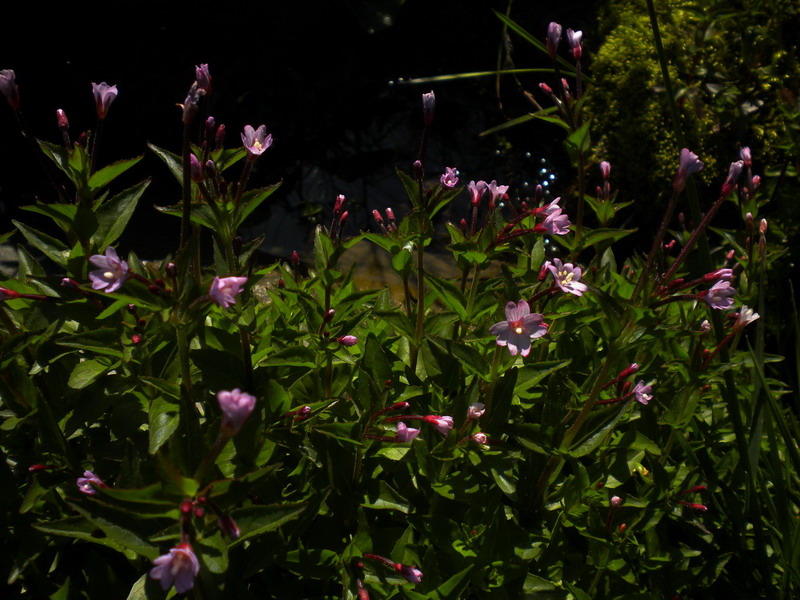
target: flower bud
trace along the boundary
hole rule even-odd
[[[765,234],[767,230],[768,226],[768,221],[765,219],[761,219],[759,227],[759,231],[761,234]]]
[[[341,214],[344,203],[346,201],[346,197],[340,193],[336,198],[333,209],[334,216],[338,216]]]
[[[433,91],[422,94],[425,127],[430,127],[433,121],[434,116],[435,102],[435,96]]]
[[[386,215],[388,220],[393,223],[395,220],[395,216],[393,211],[392,208],[388,207],[386,209]]]
[[[182,514],[187,515],[191,512],[193,507],[193,503],[189,500],[188,499],[181,502],[179,509]]]
[[[424,172],[423,167],[421,161],[417,160],[413,163],[413,168],[415,177],[418,181],[424,179]]]
[[[235,540],[239,538],[241,534],[238,526],[233,518],[229,515],[223,515],[218,518],[217,524],[221,531],[227,535],[230,539]]]
[[[65,111],[61,109],[57,109],[56,114],[57,112],[57,121],[59,129],[64,130],[69,129],[69,122]]]
[[[190,153],[190,177],[192,181],[196,182],[200,182],[203,180],[203,176],[202,167],[200,162],[196,156],[192,153]]]
[[[485,433],[479,432],[477,433],[476,433],[472,436],[472,440],[477,443],[482,445],[486,445],[488,441],[488,439]]]
[[[356,336],[350,335],[346,335],[344,336],[340,336],[337,340],[340,345],[347,347],[351,347],[357,344],[358,340]]]
[[[610,162],[606,161],[602,161],[599,166],[604,180],[608,180],[610,178],[611,166]]]
[[[378,225],[382,225],[383,223],[383,218],[380,213],[377,209],[376,209],[372,211],[372,214],[374,219]]]
[[[18,111],[20,107],[19,91],[15,79],[15,72],[9,68],[4,70],[0,70],[0,91],[6,98],[13,110]]]
[[[547,49],[550,57],[554,59],[557,53],[557,49],[562,36],[562,29],[561,25],[555,22],[551,22],[548,27],[546,42]]]
[[[213,160],[208,160],[205,164],[205,172],[207,176],[211,179],[216,179],[218,172],[215,164]]]
[[[347,221],[349,217],[349,213],[348,211],[344,211],[341,215],[339,219],[339,225],[340,229],[344,226]]]
[[[131,338],[131,340],[132,344],[137,345],[141,343],[142,341],[142,336],[139,334],[134,334]]]
[[[612,496],[609,503],[612,508],[617,508],[622,505],[623,501],[621,497],[614,495],[616,496]]]
[[[335,310],[331,308],[327,310],[323,316],[323,322],[327,323],[331,321],[333,318],[335,314]]]
[[[215,138],[215,148],[217,149],[222,148],[224,144],[225,134],[225,124],[220,124],[216,131]]]
[[[549,95],[553,95],[553,91],[550,86],[543,82],[542,82],[538,84],[539,88],[544,92]]]
[[[298,252],[295,249],[292,253],[291,258],[292,266],[295,271],[299,266],[300,260]]]

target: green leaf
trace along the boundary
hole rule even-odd
[[[152,560],[160,554],[158,548],[145,540],[137,533],[133,531],[134,524],[125,523],[126,519],[122,517],[117,521],[117,515],[110,512],[114,509],[106,508],[95,502],[87,510],[75,503],[68,503],[72,509],[78,512],[104,532],[109,539],[120,546]]]
[[[166,164],[170,171],[181,184],[183,183],[183,177],[182,160],[180,156],[169,151],[158,147],[151,143],[147,143],[148,147]]]
[[[412,508],[408,500],[401,495],[387,483],[384,481],[379,481],[377,486],[371,486],[371,488],[365,495],[361,506],[367,508],[396,510],[404,514],[408,514],[412,512]]]
[[[60,241],[48,235],[33,228],[12,220],[12,222],[23,235],[30,244],[42,252],[49,258],[61,266],[66,267],[70,252],[69,248]]]
[[[98,227],[92,238],[92,242],[99,251],[104,252],[107,247],[113,244],[121,236],[137,205],[139,200],[150,183],[150,178],[118,194],[101,206],[95,213],[98,223]]]
[[[122,551],[122,546],[118,544],[106,537],[96,535],[98,527],[83,517],[81,516],[74,516],[55,521],[33,524],[34,528],[45,533],[69,537],[103,545],[118,551]]]
[[[136,158],[121,160],[106,166],[92,174],[88,181],[89,193],[93,196],[100,190],[107,185],[117,177],[141,161],[143,155],[136,157]]]
[[[248,191],[243,194],[239,207],[239,211],[234,222],[234,228],[238,228],[252,212],[281,186],[282,181],[266,187]]]
[[[234,511],[232,515],[240,529],[241,537],[233,544],[239,544],[246,540],[274,530],[286,523],[298,518],[306,509],[308,503],[280,504],[249,507]]]
[[[456,600],[461,597],[461,594],[469,582],[467,577],[474,567],[472,564],[452,576],[435,589],[435,593],[443,600]]]
[[[430,275],[426,277],[426,281],[433,292],[445,305],[458,315],[461,320],[466,322],[468,318],[465,299],[456,285],[449,281]]]
[[[64,231],[69,233],[74,231],[80,238],[87,239],[93,234],[97,227],[97,221],[94,215],[87,209],[75,204],[48,204],[34,205],[21,207],[22,209],[47,216],[54,220],[59,227]]]
[[[95,359],[93,360],[86,360],[80,363],[74,368],[69,377],[67,385],[73,389],[84,389],[93,383],[104,374],[121,363],[109,364],[107,360]]]
[[[149,449],[150,454],[155,454],[158,450],[170,437],[175,431],[179,424],[179,405],[169,401],[161,397],[157,397],[152,401],[149,412]]]

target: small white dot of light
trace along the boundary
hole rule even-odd
[[[394,86],[395,84],[394,80],[390,80],[388,83],[389,86]]]
[[[554,180],[555,179],[555,175],[554,174],[550,174],[549,177],[550,180]]]
[[[523,181],[522,185],[527,188],[528,186],[529,188],[529,182],[525,181]]]
[[[496,150],[495,151],[495,155],[497,156],[501,155],[501,151],[498,149]]]
[[[503,202],[499,202],[501,203],[498,203],[498,205],[500,209],[504,208],[505,204]]]
[[[541,158],[540,161],[541,164],[545,164],[546,163],[546,159],[545,158]]]
[[[542,168],[540,171],[540,173],[544,175],[545,174],[547,173],[547,169],[546,168]]]
[[[531,154],[530,152],[526,152],[525,155],[526,158],[531,158]]]
[[[546,179],[545,181],[543,181],[541,185],[544,187],[546,187],[550,184],[549,183]]]

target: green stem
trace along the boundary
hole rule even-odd
[[[635,303],[646,282],[649,278],[649,273],[655,260],[655,258],[659,251],[669,223],[675,210],[679,194],[674,189],[672,195],[648,255],[645,266],[640,273],[635,287],[630,299],[630,303]]]
[[[190,142],[190,125],[184,123],[182,157],[182,182],[183,186],[182,195],[182,214],[180,240],[180,246],[181,250],[185,249],[189,243],[191,234],[190,222],[191,208],[191,174],[190,153],[191,149]]]
[[[181,386],[185,393],[187,400],[192,390],[191,371],[189,356],[189,342],[186,333],[186,326],[181,324],[176,329],[180,364],[181,368]]]

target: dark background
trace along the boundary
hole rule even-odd
[[[40,5],[16,6],[17,16],[0,41],[0,67],[16,70],[24,114],[36,138],[60,141],[54,111],[62,107],[70,118],[72,138],[97,125],[90,82],[116,84],[120,92],[105,123],[99,165],[144,153],[146,158],[120,183],[126,187],[151,174],[155,178],[122,242],[122,252],[133,249],[143,257],[159,257],[175,249],[179,221],[156,212],[151,206],[173,204],[179,197],[178,185],[146,147],[147,141],[176,152],[181,148],[181,113],[178,107],[194,78],[194,65],[209,63],[214,87],[202,110],[227,126],[227,146],[237,145],[242,126],[266,124],[276,142],[256,164],[250,185],[265,185],[283,179],[283,187],[249,220],[256,225],[243,233],[247,238],[266,231],[265,252],[281,257],[294,248],[303,249],[313,222],[327,222],[335,194],[344,193],[350,198],[351,232],[370,227],[370,210],[392,205],[399,217],[404,214],[404,199],[393,168],[409,169],[416,156],[422,124],[420,93],[434,89],[437,99],[436,117],[425,163],[427,175],[437,178],[444,166],[458,167],[464,183],[477,178],[512,184],[511,195],[524,197],[542,177],[541,166],[560,174],[568,169],[560,130],[548,124],[528,124],[508,130],[502,137],[477,134],[529,110],[520,87],[536,92],[540,77],[505,78],[499,86],[493,77],[420,85],[402,83],[411,78],[496,69],[503,27],[491,10],[507,11],[508,1],[405,0],[304,1],[287,2],[219,3],[213,6],[187,3],[82,5],[43,10]],[[0,219],[6,232],[13,217],[40,224],[18,206],[53,198],[29,149],[19,134],[12,112],[0,105]],[[595,46],[591,31],[597,0],[572,0],[560,3],[516,2],[510,16],[542,40],[551,19],[584,32],[588,51]],[[550,66],[547,58],[512,33],[513,58],[517,67]],[[558,178],[550,186],[560,195]],[[456,205],[452,218],[463,216]]]

